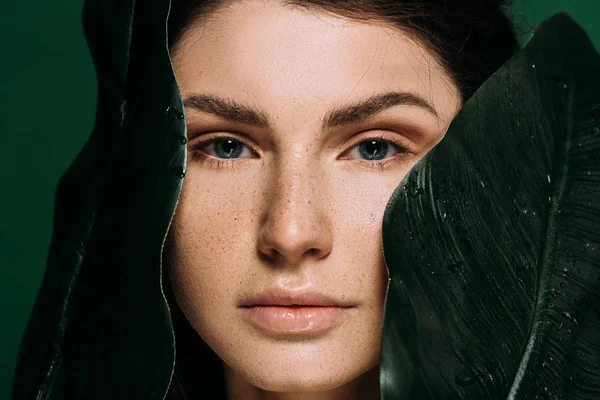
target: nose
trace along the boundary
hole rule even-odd
[[[332,234],[330,224],[330,220],[322,211],[327,208],[327,193],[320,187],[324,181],[318,177],[319,173],[310,167],[309,163],[295,158],[296,163],[285,168],[278,167],[264,197],[265,201],[265,206],[258,235],[257,246],[260,253],[277,263],[296,266],[300,264],[308,257],[319,259],[326,257],[332,251]]]

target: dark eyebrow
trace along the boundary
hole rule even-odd
[[[406,92],[391,91],[370,96],[355,103],[332,110],[326,113],[322,123],[322,130],[358,123],[394,106],[403,105],[409,105],[422,108],[437,117],[437,112],[430,102],[417,94]],[[205,94],[194,94],[185,98],[184,103],[185,108],[212,114],[229,121],[253,126],[267,130],[271,126],[267,114],[248,105],[241,104],[230,98],[226,98]]]
[[[384,93],[373,95],[354,104],[330,111],[326,115],[323,120],[322,128],[324,129],[357,123],[367,119],[389,108],[400,105],[407,105],[419,107],[429,112],[437,117],[438,115],[432,104],[422,97],[416,94],[408,92],[403,92],[392,91]]]
[[[258,110],[253,109],[251,106],[241,104],[232,99],[205,94],[194,94],[185,98],[183,102],[185,108],[212,114],[229,121],[253,126],[265,129],[270,128],[269,120],[266,114]]]

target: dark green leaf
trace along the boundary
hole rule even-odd
[[[528,45],[482,86],[455,118],[445,138],[411,170],[389,202],[383,222],[383,248],[391,279],[386,302],[381,371],[382,398],[386,399],[600,399],[600,58],[585,34],[569,17],[561,13],[540,25]]]
[[[87,0],[84,10],[84,26],[93,56],[99,82],[97,118],[93,132],[78,157],[60,180],[56,195],[54,229],[45,275],[21,345],[12,396],[16,399],[163,399],[173,370],[174,356],[173,332],[169,312],[161,286],[161,254],[163,242],[180,192],[185,164],[185,126],[182,113],[183,107],[173,74],[167,49],[166,23],[169,1]]]

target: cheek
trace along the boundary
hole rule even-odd
[[[342,258],[347,261],[349,279],[357,281],[361,290],[370,291],[370,297],[374,302],[372,306],[382,305],[387,285],[387,273],[382,248],[382,221],[388,201],[405,174],[402,170],[398,172],[378,175],[375,173],[362,175],[362,179],[357,179],[357,175],[348,175],[338,180],[341,184],[338,189],[338,195],[334,200],[334,213],[330,216],[334,220],[335,234],[337,241],[338,251],[343,253]]]
[[[239,185],[227,175],[220,179],[211,179],[204,174],[200,175],[189,170],[180,200],[169,231],[170,250],[167,265],[174,293],[180,307],[186,316],[199,332],[200,325],[206,324],[204,318],[207,314],[206,310],[231,309],[230,299],[234,298],[236,290],[245,277],[244,265],[248,263],[248,251],[253,248],[257,210],[254,206],[257,193],[253,189],[253,185]]]
[[[345,230],[350,230],[363,236],[381,235],[383,216],[388,202],[394,191],[408,171],[408,167],[401,170],[383,173],[371,172],[353,173],[349,171],[343,171],[332,177],[335,187],[335,194],[332,193],[331,206],[333,225]],[[353,240],[350,236],[350,241],[358,241],[359,237]]]

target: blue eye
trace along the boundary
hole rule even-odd
[[[363,157],[368,160],[380,160],[386,158],[389,151],[389,145],[387,142],[370,140],[362,142],[358,145],[359,154]]]
[[[401,151],[397,146],[385,140],[376,140],[370,139],[362,142],[352,148],[348,154],[350,155],[358,153],[358,157],[348,157],[349,159],[353,159],[357,158],[369,161],[379,161],[395,155]]]
[[[223,159],[247,158],[252,156],[252,152],[248,148],[248,147],[239,141],[231,138],[216,138],[204,143],[197,145],[195,149],[202,149],[203,152],[213,157]]]
[[[243,145],[236,141],[228,139],[218,139],[214,141],[214,150],[216,155],[220,158],[238,158],[243,150]]]

